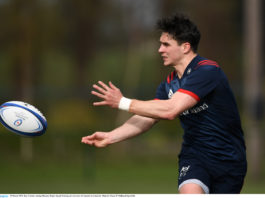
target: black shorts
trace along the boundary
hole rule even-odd
[[[201,186],[205,193],[222,194],[233,194],[240,193],[243,185],[245,175],[246,175],[247,166],[246,162],[238,163],[229,163],[225,162],[225,163],[210,164],[205,161],[201,160],[197,158],[185,157],[179,158],[179,177],[178,182],[179,188],[187,183],[193,183],[197,184]]]

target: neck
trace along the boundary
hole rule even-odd
[[[197,55],[196,53],[191,53],[187,55],[176,65],[172,67],[174,67],[179,78],[181,78],[182,77],[185,70],[189,64]]]

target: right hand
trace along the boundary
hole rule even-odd
[[[102,101],[93,103],[94,106],[105,106],[105,105],[109,106],[113,108],[118,108],[119,104],[120,101],[123,96],[119,88],[118,88],[111,82],[109,82],[109,85],[108,85],[101,81],[97,81],[99,85],[95,84],[94,83],[93,88],[97,90],[95,92],[94,89],[91,93],[96,96],[104,100]]]
[[[110,144],[111,144],[110,138],[110,134],[107,132],[96,132],[91,135],[83,137],[81,141],[82,143],[97,147],[105,147]]]

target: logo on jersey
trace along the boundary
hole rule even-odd
[[[172,97],[174,93],[173,93],[172,89],[170,89],[168,94],[168,98],[171,98]]]
[[[182,177],[186,176],[187,173],[190,167],[190,165],[185,167],[184,165],[182,168],[179,175],[179,179]]]
[[[191,68],[189,68],[187,72],[188,76],[191,72]]]
[[[205,103],[204,102],[201,106],[195,107],[187,110],[180,114],[181,116],[185,115],[183,116],[191,114],[196,114],[207,109],[208,109],[209,106]]]

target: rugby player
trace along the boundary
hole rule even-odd
[[[118,88],[110,82],[107,84],[101,81],[93,85],[93,94],[103,100],[94,103],[95,107],[104,105],[131,112],[134,115],[122,125],[108,132],[96,132],[91,135],[82,138],[83,143],[99,147],[104,147],[111,144],[122,141],[140,134],[148,130],[161,119],[165,119],[172,120],[178,117],[184,130],[183,142],[179,157],[179,169],[178,188],[180,193],[240,193],[247,170],[246,151],[244,137],[239,114],[235,99],[226,76],[217,62],[205,58],[197,54],[198,45],[200,40],[200,33],[196,25],[186,16],[179,14],[165,18],[158,21],[157,28],[161,31],[159,52],[163,60],[164,67],[173,67],[174,71],[168,75],[164,82],[159,85],[156,94],[155,100],[144,101],[135,99],[131,99],[124,97],[119,88]]]

